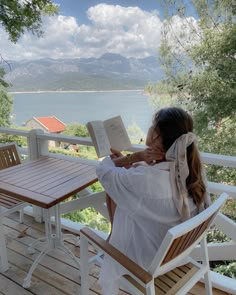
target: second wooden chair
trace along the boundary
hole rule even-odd
[[[4,192],[0,192],[0,272],[4,272],[9,268],[8,263],[6,245],[4,232],[3,225],[3,217],[7,216],[13,212],[20,211],[20,223],[23,223],[24,214],[23,209],[28,204],[15,198],[11,196]],[[0,170],[9,168],[16,165],[21,164],[20,158],[15,144],[9,144],[0,147]]]

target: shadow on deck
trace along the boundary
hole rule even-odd
[[[25,290],[22,286],[23,281],[33,261],[43,246],[38,246],[36,252],[32,255],[26,253],[27,246],[36,239],[44,236],[44,225],[39,223],[35,222],[33,218],[29,216],[25,216],[25,224],[18,224],[19,217],[16,212],[9,217],[4,219],[5,232],[7,237],[8,258],[10,267],[8,271],[0,275],[0,294],[15,295],[40,294],[41,295],[58,295],[67,294],[69,295],[80,294],[80,275],[79,271],[72,260],[62,252],[59,249],[52,252],[42,260],[41,264],[37,267],[33,274],[31,287]],[[101,294],[101,290],[98,284],[98,280],[100,268],[99,266],[95,266],[90,269],[90,290],[89,295]],[[204,286],[199,282],[188,294],[196,295],[205,294]],[[80,248],[74,246],[72,242],[66,242],[67,246],[74,252],[76,256],[80,257]],[[214,295],[227,295],[227,293],[214,289],[213,292]],[[119,295],[126,295],[126,292],[120,291]],[[92,247],[91,249],[91,257],[94,253]]]

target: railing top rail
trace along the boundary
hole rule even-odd
[[[29,137],[30,131],[21,130],[17,129],[10,128],[0,127],[0,133],[10,134],[15,135],[27,137]]]
[[[37,134],[37,138],[44,140],[52,140],[56,141],[65,142],[73,144],[78,144],[90,146],[93,146],[93,144],[90,138],[88,137],[69,136],[68,135],[44,133],[40,134]]]
[[[201,152],[201,156],[204,163],[212,164],[216,165],[229,167],[234,168],[236,168],[236,157],[234,156],[230,156],[217,154]]]
[[[236,157],[209,153],[202,152],[201,155],[203,162],[208,164],[212,164],[229,167],[236,168]],[[49,134],[43,133],[45,134],[37,134],[38,138],[45,140],[54,140],[68,142],[72,144],[78,144],[90,146],[94,146],[90,138],[86,138],[74,136],[61,135],[55,134]],[[137,151],[142,149],[146,147],[144,146],[146,145],[134,144],[130,150],[131,151]]]
[[[89,146],[93,146],[93,144],[90,138],[79,137],[75,136],[71,136],[60,134],[44,133],[41,131],[42,132],[37,134],[37,138],[43,140],[51,140],[65,142],[73,144],[77,144]],[[230,156],[208,153],[202,152],[201,155],[203,162],[207,164],[211,164],[228,167],[235,168],[236,168],[236,157],[234,156]],[[23,136],[28,138],[30,134],[30,131],[24,131],[16,129],[0,127],[0,133],[3,133],[16,135]],[[137,151],[142,149],[145,148],[145,145],[135,144],[131,146],[133,147],[129,150],[131,151]]]

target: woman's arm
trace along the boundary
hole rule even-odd
[[[132,164],[138,162],[143,161],[142,154],[141,152],[134,152],[136,153],[126,155],[126,156],[121,155],[121,156],[114,158],[112,158],[113,163],[118,167],[124,167],[128,168],[132,166]]]
[[[124,167],[128,168],[132,166],[132,164],[143,161],[150,165],[152,165],[162,161],[165,159],[165,155],[162,151],[158,150],[155,150],[151,148],[147,148],[147,149],[129,154],[125,156],[121,153],[113,149],[111,149],[112,153],[111,158],[116,167]]]

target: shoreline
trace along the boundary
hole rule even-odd
[[[134,89],[132,90],[128,89],[130,90],[51,90],[33,91],[10,91],[7,93],[12,94],[26,94],[49,93],[87,93],[104,92],[125,92],[140,91],[144,92],[144,89]]]

